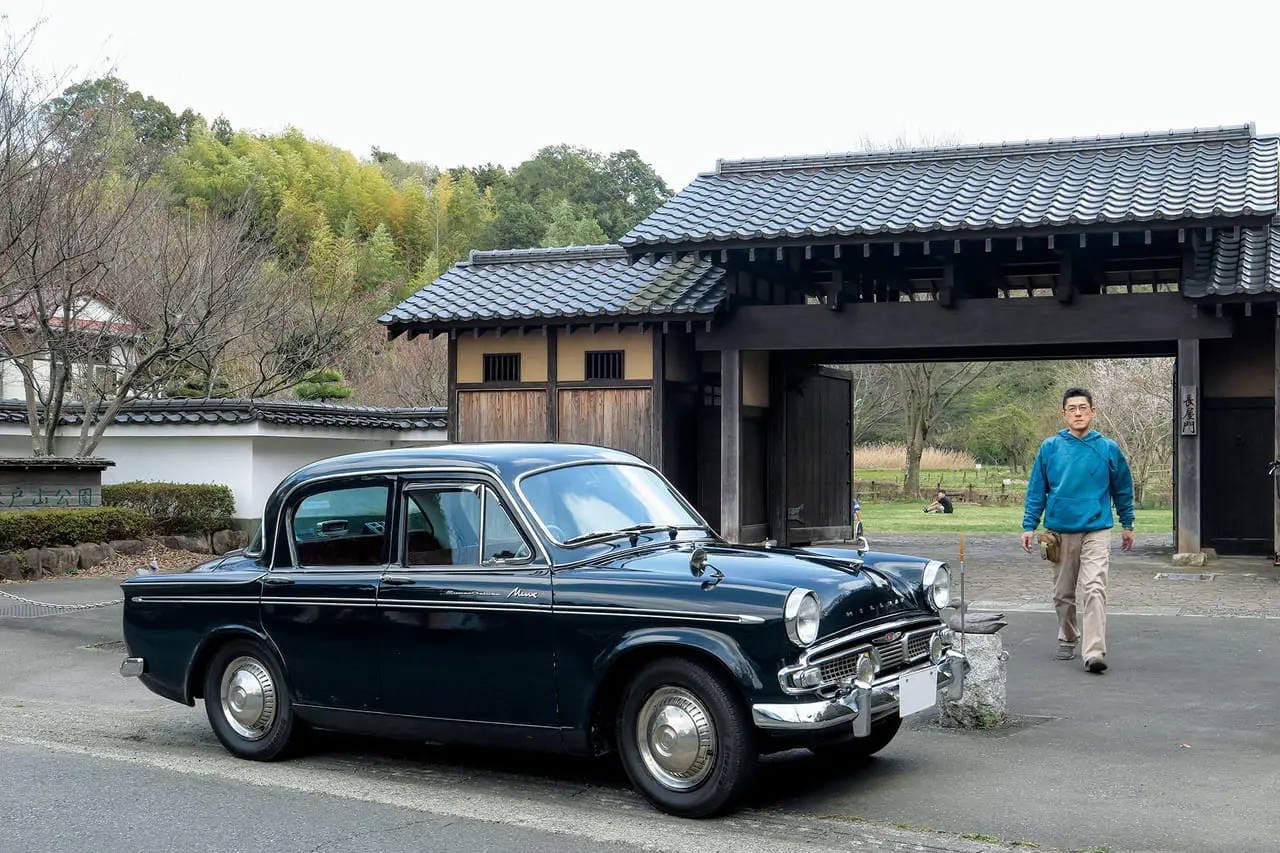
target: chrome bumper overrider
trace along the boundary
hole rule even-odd
[[[758,728],[784,732],[818,731],[837,726],[852,724],[854,736],[864,737],[870,733],[872,720],[897,712],[899,681],[902,676],[928,670],[933,664],[926,663],[892,674],[869,685],[858,682],[849,682],[847,692],[834,698],[802,703],[766,703],[752,705],[753,722]],[[962,696],[965,675],[970,665],[959,651],[949,650],[938,664],[938,696],[940,701],[944,699],[955,700]]]
[[[140,657],[127,657],[122,663],[120,667],[120,675],[124,677],[135,677],[145,673],[145,660]]]

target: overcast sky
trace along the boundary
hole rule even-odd
[[[223,113],[236,128],[273,133],[290,125],[366,159],[372,146],[443,167],[490,162],[513,166],[544,145],[563,142],[607,152],[634,147],[676,190],[723,158],[810,154],[858,149],[864,135],[881,140],[942,134],[973,143],[1252,123],[1260,133],[1280,133],[1280,101],[1273,88],[1279,3],[1271,2],[905,2],[645,2],[495,2],[327,3],[269,0],[196,4],[134,0],[3,0],[10,30],[22,30],[44,17],[31,62],[40,70],[95,76],[110,68],[130,85],[180,111],[189,106],[211,120]]]

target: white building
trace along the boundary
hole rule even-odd
[[[212,483],[230,486],[236,502],[237,527],[254,528],[268,494],[281,479],[303,465],[316,460],[359,451],[438,443],[446,441],[447,412],[441,408],[378,408],[302,402],[241,399],[168,399],[136,401],[123,408],[106,432],[94,455],[116,463],[103,472],[103,485],[136,480],[190,483]],[[33,454],[24,401],[0,399],[0,457],[27,457]],[[70,456],[76,445],[82,422],[82,407],[74,406],[64,415],[59,450]]]

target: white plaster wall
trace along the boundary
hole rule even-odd
[[[257,422],[235,425],[118,426],[107,432],[94,455],[116,462],[103,472],[104,485],[135,480],[218,484],[230,487],[235,498],[237,518],[258,519],[267,496],[282,479],[305,464],[329,457],[370,450],[440,443],[445,440],[445,430],[421,430],[406,434],[375,430],[322,430],[275,428]],[[31,440],[24,424],[0,423],[0,456],[25,457],[31,456]],[[59,440],[59,452],[69,456],[74,450],[78,435],[68,429]]]

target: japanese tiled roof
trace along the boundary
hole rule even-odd
[[[701,175],[618,241],[635,252],[653,244],[707,247],[728,242],[978,231],[1271,216],[1278,210],[1277,138],[1255,136],[1252,124],[1237,127],[1045,141],[720,162],[715,172]]]
[[[515,322],[567,318],[632,318],[706,315],[713,313],[725,298],[724,271],[709,260],[691,254],[678,259],[668,256],[647,256],[631,261],[624,249],[615,245],[471,252],[467,261],[461,262],[379,319],[394,332],[419,324],[462,324],[489,321]]]
[[[1253,295],[1280,292],[1280,216],[1265,226],[1244,226],[1215,229],[1211,239],[1197,245],[1193,272],[1181,285],[1182,294],[1189,297]]]
[[[419,408],[390,408],[340,405],[299,401],[234,398],[180,399],[142,400],[130,402],[114,417],[113,423],[123,425],[234,424],[260,421],[274,425],[311,426],[351,429],[417,430],[426,429],[444,429],[447,425],[447,410],[439,407]],[[0,404],[0,422],[26,422],[27,416],[25,402],[4,399]],[[64,425],[78,425],[84,422],[84,407],[77,404],[65,408],[61,420]]]

